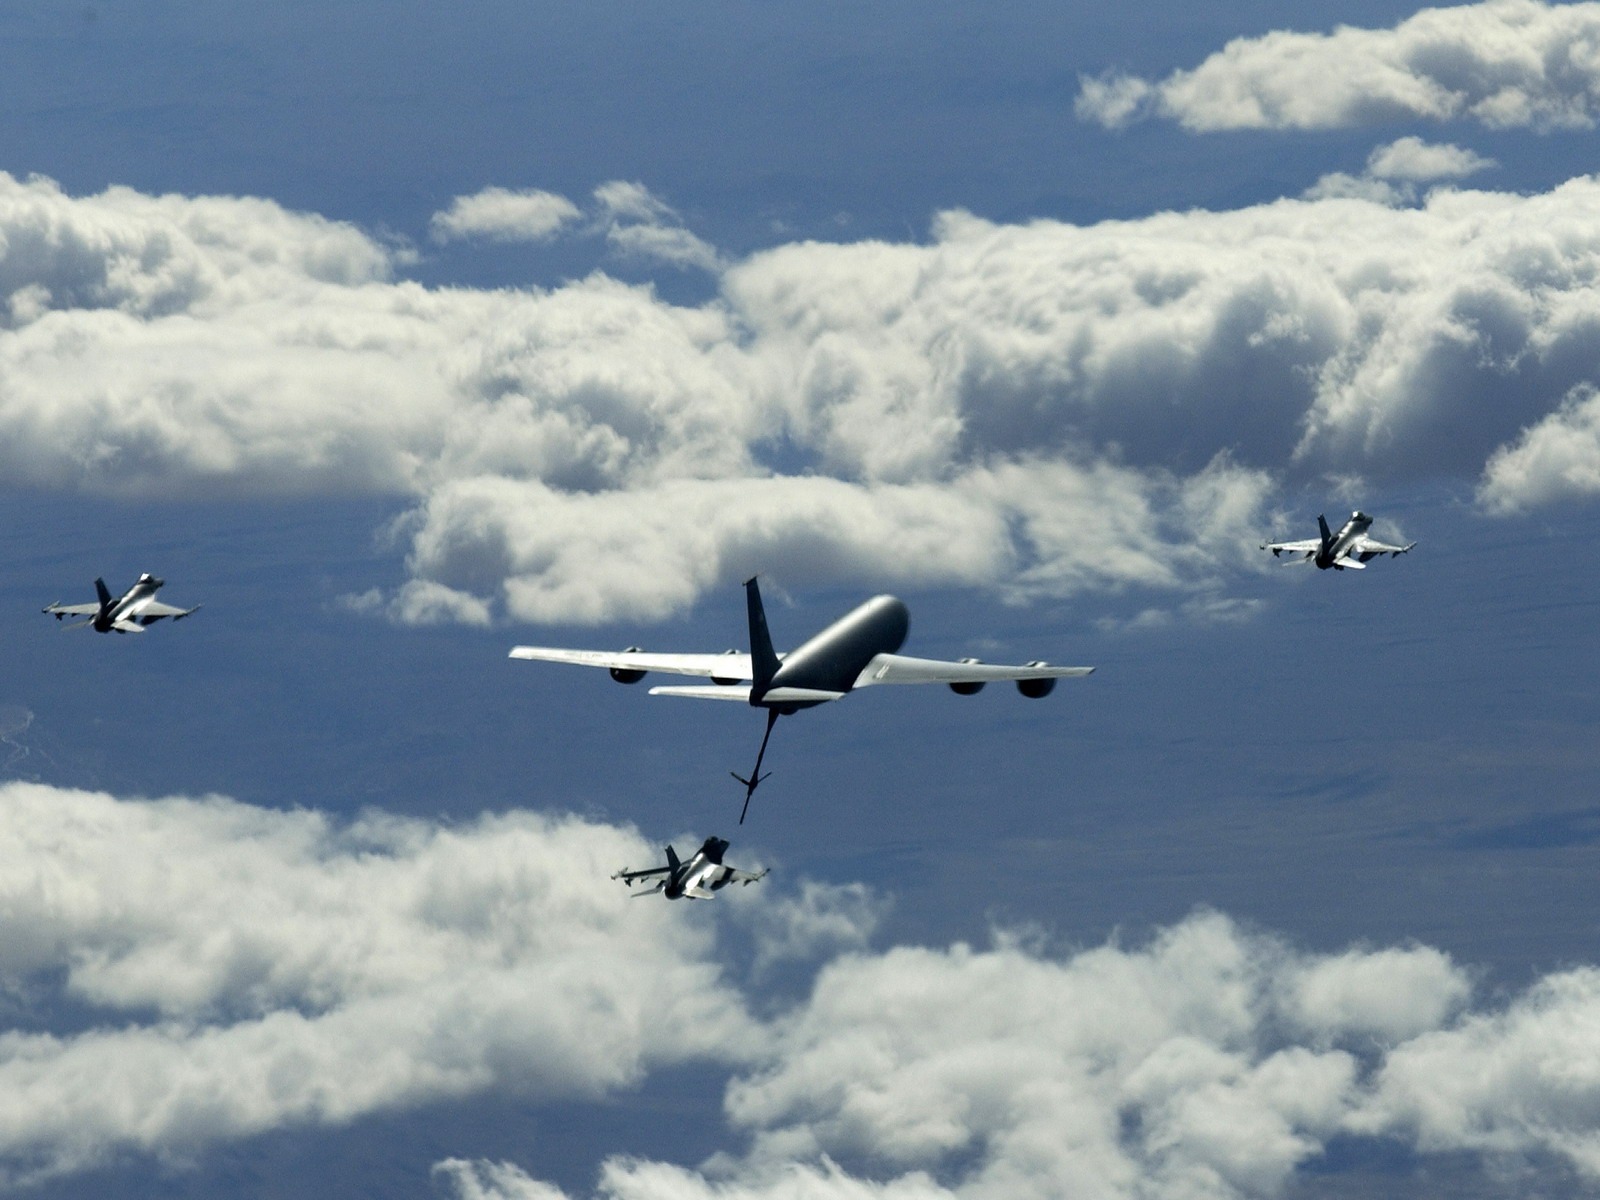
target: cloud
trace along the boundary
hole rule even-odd
[[[613,181],[596,189],[594,195],[599,211],[597,221],[614,250],[622,256],[658,262],[681,269],[695,269],[716,272],[723,264],[718,252],[683,226],[675,210],[637,182]]]
[[[1545,977],[1501,1011],[1474,1014],[1454,1027],[1427,1032],[1395,1048],[1383,1063],[1372,1097],[1352,1121],[1354,1128],[1402,1132],[1424,1150],[1465,1150],[1490,1155],[1528,1155],[1541,1152],[1566,1160],[1591,1187],[1600,1177],[1600,1069],[1596,1068],[1595,1046],[1600,1037],[1600,969],[1587,966]]]
[[[714,925],[684,919],[683,906],[632,904],[609,872],[650,852],[637,833],[571,818],[517,813],[448,826],[375,814],[344,824],[317,812],[264,810],[217,797],[144,801],[14,782],[0,789],[0,915],[12,932],[0,947],[0,978],[15,1011],[49,1013],[69,1001],[82,1018],[57,1031],[35,1022],[0,1033],[0,1179],[12,1183],[91,1168],[127,1151],[179,1159],[216,1142],[492,1091],[571,1105],[690,1061],[731,1071],[724,1099],[732,1147],[697,1167],[614,1157],[601,1167],[599,1196],[1097,1196],[1179,1200],[1278,1194],[1337,1139],[1397,1141],[1415,1155],[1552,1156],[1586,1178],[1600,1178],[1600,1073],[1584,1066],[1600,1057],[1600,972],[1585,966],[1554,973],[1506,999],[1480,998],[1464,968],[1425,945],[1312,953],[1205,911],[1139,942],[1064,951],[999,931],[988,946],[868,948],[882,902],[856,889],[730,897],[709,910],[790,961],[821,960],[808,995],[779,1001],[720,962]],[[466,1200],[561,1196],[518,1164],[446,1160],[436,1180]]]
[[[841,885],[804,881],[798,895],[785,895],[765,901],[754,913],[749,924],[756,944],[755,968],[758,973],[778,963],[813,960],[845,952],[864,951],[890,905],[887,900],[859,882]]]
[[[1116,72],[1083,81],[1075,108],[1079,118],[1117,129],[1139,119],[1168,118],[1197,133],[1241,129],[1331,129],[1409,120],[1473,120],[1489,128],[1593,128],[1600,100],[1600,3],[1547,4],[1534,0],[1490,0],[1484,3],[1422,10],[1389,30],[1340,26],[1327,35],[1275,31],[1259,37],[1236,39],[1195,67],[1154,83]]]
[[[426,288],[396,277],[404,263],[355,228],[254,200],[141,196],[125,189],[73,198],[45,180],[0,180],[0,468],[19,486],[175,497],[373,494],[394,497],[410,578],[400,589],[347,603],[404,622],[522,620],[570,623],[657,620],[780,560],[794,580],[875,586],[975,586],[1020,599],[1143,589],[1152,610],[1191,612],[1237,569],[1260,569],[1251,550],[1280,484],[1360,475],[1374,488],[1431,479],[1483,484],[1486,507],[1503,511],[1586,492],[1579,465],[1592,441],[1582,400],[1600,339],[1591,282],[1600,276],[1600,182],[1585,177],[1535,196],[1438,188],[1415,204],[1393,201],[1418,178],[1472,167],[1465,151],[1401,140],[1374,156],[1383,203],[1340,192],[1222,212],[1171,213],[1089,226],[992,223],[958,211],[939,216],[926,243],[792,243],[716,266],[717,296],[689,306],[598,273],[549,289]],[[671,229],[672,211],[638,184],[610,184],[596,196],[607,228]]]
[[[435,214],[430,221],[430,233],[435,241],[442,242],[478,237],[505,242],[540,242],[548,240],[564,227],[580,219],[581,211],[570,200],[558,194],[533,189],[516,191],[498,187],[489,187],[473,195],[456,197],[448,209]]]
[[[1458,179],[1494,167],[1497,163],[1470,150],[1450,144],[1433,144],[1413,136],[1407,136],[1375,149],[1368,158],[1367,174],[1380,179],[1396,179],[1414,183],[1428,182],[1443,179]]]
[[[1265,479],[1222,463],[1197,482],[1155,481],[1138,472],[1044,463],[971,470],[945,485],[855,484],[824,477],[675,481],[629,491],[567,494],[533,483],[480,479],[439,489],[419,513],[409,568],[468,593],[501,582],[507,612],[528,621],[665,619],[720,582],[745,578],[773,563],[812,581],[874,580],[886,586],[926,586],[953,581],[977,587],[1005,578],[1016,596],[1053,595],[1093,586],[1176,586],[1186,572],[1206,572],[1240,533],[1266,493]],[[1209,515],[1211,537],[1184,527],[1160,528],[1168,509],[1191,507],[1197,494],[1224,496],[1223,508]],[[1014,535],[1037,547],[1040,561],[1020,572],[1012,560]]]
[[[493,186],[471,196],[457,197],[449,208],[433,215],[429,233],[437,243],[481,237],[502,242],[545,242],[562,231],[603,238],[617,257],[641,263],[714,272],[724,265],[717,250],[687,229],[674,209],[638,182],[610,181],[593,190],[593,207],[586,222],[581,209],[562,195],[538,190],[513,191]]]
[[[1304,196],[1311,200],[1340,199],[1362,199],[1385,205],[1409,204],[1417,200],[1417,185],[1461,178],[1497,166],[1494,161],[1452,144],[1432,144],[1415,137],[1405,137],[1375,149],[1369,156],[1365,172],[1361,177],[1338,172],[1323,176]]]
[[[940,1197],[949,1200],[1077,1195],[1146,1200],[1215,1200],[1296,1193],[1333,1143],[1368,1144],[1387,1158],[1406,1152],[1426,1171],[1431,1155],[1476,1155],[1491,1170],[1518,1156],[1562,1163],[1588,1183],[1600,1178],[1600,1069],[1600,971],[1585,967],[1549,975],[1518,995],[1477,1007],[1469,975],[1438,950],[1417,946],[1310,954],[1212,913],[1199,913],[1135,946],[1112,944],[1058,955],[1001,935],[987,949],[902,947],[841,957],[822,968],[810,998],[770,1024],[768,1049],[755,1064],[738,1068],[725,1097],[729,1123],[749,1138],[743,1152],[719,1154],[695,1168],[621,1157],[605,1162],[594,1195],[612,1200]],[[517,1165],[457,1162],[441,1165],[440,1180],[473,1200],[545,1195]]]
[[[1592,384],[1576,386],[1556,411],[1525,430],[1515,443],[1499,448],[1487,464],[1478,497],[1492,511],[1515,512],[1563,500],[1580,500],[1600,494],[1600,396]]]
[[[48,1009],[68,999],[89,1014],[85,1028],[69,1033],[9,1031],[0,1036],[0,1176],[9,1180],[81,1169],[128,1148],[162,1155],[282,1126],[341,1123],[368,1113],[501,1088],[537,1097],[592,1097],[635,1082],[652,1066],[689,1061],[725,1062],[755,1051],[757,1029],[712,957],[712,934],[666,905],[632,907],[608,874],[649,852],[637,834],[572,818],[509,814],[448,827],[372,814],[345,825],[316,812],[264,810],[218,798],[135,801],[27,784],[0,787],[0,912],[10,932],[0,948],[0,982]]]
[[[451,1189],[460,1200],[562,1200],[564,1194],[559,1189],[531,1178],[514,1164],[448,1159],[435,1164],[433,1171],[435,1179]]]

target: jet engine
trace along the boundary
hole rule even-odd
[[[635,684],[644,678],[647,672],[641,669],[614,668],[609,668],[610,675],[616,682],[624,684]],[[624,649],[623,653],[636,653],[641,652],[641,648],[637,646],[631,646]]]
[[[985,687],[985,681],[971,681],[969,682],[953,682],[948,684],[951,690],[959,695],[975,695]],[[981,661],[980,659],[969,657],[958,660],[962,665],[978,665]]]
[[[1025,697],[1033,699],[1042,698],[1049,695],[1054,689],[1057,682],[1055,678],[1019,679],[1016,684],[1019,692]],[[1024,665],[1033,668],[1048,666],[1046,662],[1035,660]]]

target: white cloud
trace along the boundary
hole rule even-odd
[[[1390,206],[1415,203],[1419,185],[1457,179],[1494,167],[1496,163],[1469,150],[1450,144],[1434,144],[1415,137],[1405,137],[1374,149],[1369,156],[1365,172],[1358,177],[1339,171],[1324,176],[1304,194],[1308,200],[1361,199]]]
[[[564,227],[576,222],[582,214],[577,206],[559,194],[537,190],[513,190],[497,187],[489,187],[473,195],[456,197],[449,208],[434,215],[430,223],[430,232],[435,241],[442,242],[479,237],[504,242],[542,242],[551,238]]]
[[[1409,136],[1376,148],[1368,158],[1367,174],[1380,179],[1396,179],[1414,183],[1463,178],[1496,166],[1494,160],[1483,157],[1470,150],[1451,144],[1428,143],[1417,137]]]
[[[594,193],[599,212],[597,221],[614,250],[624,256],[659,262],[670,266],[715,272],[723,266],[721,257],[715,249],[684,227],[678,213],[638,182],[613,181],[597,188]]]
[[[1490,1154],[1548,1153],[1566,1159],[1591,1186],[1600,1176],[1600,969],[1585,967],[1545,977],[1500,1012],[1473,1014],[1455,1027],[1422,1034],[1392,1051],[1380,1071],[1372,1098],[1352,1124],[1361,1129],[1405,1132],[1424,1150],[1467,1150]]]
[[[514,1164],[448,1159],[436,1164],[433,1170],[435,1178],[452,1189],[459,1200],[562,1200],[564,1194],[558,1189],[531,1178]]]
[[[887,899],[859,883],[829,885],[808,880],[802,884],[798,895],[785,895],[767,899],[752,913],[750,924],[756,947],[755,967],[758,972],[781,962],[811,960],[866,948],[889,906]]]
[[[780,1008],[719,965],[712,925],[684,918],[685,906],[635,903],[606,876],[651,851],[635,833],[568,818],[518,813],[449,826],[373,814],[344,825],[315,812],[262,810],[219,798],[142,801],[13,782],[0,790],[0,980],[16,1009],[72,1001],[87,1018],[70,1031],[0,1033],[0,1178],[11,1182],[88,1168],[126,1151],[180,1158],[218,1141],[497,1090],[569,1105],[688,1061],[732,1070],[724,1107],[741,1148],[693,1168],[628,1158],[605,1163],[601,1196],[950,1196],[963,1200],[1077,1194],[1168,1200],[1275,1195],[1335,1138],[1399,1140],[1418,1154],[1553,1155],[1587,1178],[1600,1177],[1600,971],[1567,969],[1503,1001],[1482,1001],[1461,967],[1428,946],[1308,953],[1203,912],[1138,944],[1053,953],[1039,940],[998,935],[990,947],[866,947],[881,904],[855,891],[733,897],[708,910],[779,944],[774,953],[828,954],[807,997]],[[562,1194],[513,1163],[441,1162],[437,1180],[465,1200],[554,1200]]]
[[[562,195],[538,190],[515,191],[491,186],[474,195],[455,198],[450,207],[430,218],[430,234],[437,243],[480,237],[503,242],[544,242],[565,231],[603,237],[619,257],[674,267],[715,272],[724,264],[715,248],[690,232],[674,209],[638,182],[610,181],[593,190],[594,206],[585,224],[581,208]]]
[[[0,979],[14,994],[71,999],[98,1019],[79,1033],[0,1033],[0,1178],[78,1169],[125,1148],[160,1154],[287,1125],[343,1122],[370,1112],[493,1089],[543,1096],[588,1097],[635,1082],[652,1064],[739,1059],[760,1044],[739,996],[721,977],[704,922],[685,922],[672,905],[634,906],[608,875],[649,852],[636,834],[569,818],[513,814],[447,827],[372,814],[348,826],[308,811],[277,812],[215,798],[129,802],[102,795],[12,783],[0,789],[0,914],[9,932],[0,949]]]
[[[1414,207],[1339,196],[1078,227],[1044,220],[1015,226],[944,213],[926,244],[789,244],[720,267],[717,299],[690,307],[598,274],[549,290],[430,289],[394,279],[395,258],[355,229],[258,201],[142,197],[125,189],[74,199],[49,183],[0,177],[0,313],[0,468],[19,485],[159,495],[378,493],[406,508],[393,530],[412,574],[404,588],[350,603],[404,621],[628,621],[659,619],[780,560],[792,578],[879,586],[972,585],[1019,597],[1148,588],[1153,608],[1184,612],[1245,563],[1279,481],[1360,475],[1374,487],[1421,477],[1485,478],[1485,503],[1503,510],[1585,491],[1583,394],[1600,337],[1592,284],[1600,275],[1600,181],[1584,178],[1535,197],[1439,188]],[[671,229],[672,211],[639,185],[612,184],[596,199],[610,228]],[[1375,160],[1398,177],[1446,147],[1420,146]]]
[[[1304,193],[1303,199],[1314,201],[1337,200],[1341,199],[1366,201],[1378,205],[1397,206],[1410,202],[1415,198],[1411,190],[1403,186],[1397,186],[1383,179],[1375,178],[1368,174],[1354,175],[1344,172],[1334,172],[1323,176]]]
[[[1426,946],[1408,949],[1358,950],[1314,960],[1287,974],[1279,1001],[1288,1019],[1312,1036],[1341,1040],[1368,1035],[1390,1045],[1443,1026],[1470,999],[1470,982],[1446,955]]]
[[[1130,1200],[1210,1200],[1279,1195],[1309,1186],[1303,1170],[1337,1139],[1420,1156],[1481,1154],[1486,1174],[1516,1156],[1563,1162],[1587,1184],[1600,1178],[1600,970],[1584,968],[1556,973],[1509,1000],[1470,1011],[1474,991],[1465,972],[1436,950],[1420,947],[1307,954],[1213,914],[1198,914],[1134,948],[1114,944],[1055,957],[1001,937],[991,948],[906,948],[842,957],[824,968],[809,999],[771,1024],[766,1056],[734,1078],[727,1092],[728,1119],[751,1138],[744,1153],[717,1155],[697,1168],[620,1157],[605,1162],[594,1195],[609,1200],[753,1200],[903,1197],[985,1200],[1081,1195]],[[451,1162],[439,1173],[463,1200],[502,1200],[545,1194],[529,1173],[514,1165]]]
[[[657,224],[678,221],[678,216],[673,209],[641,183],[617,180],[603,184],[595,189],[593,196],[603,215],[614,221]]]
[[[841,1160],[959,1177],[958,1195],[1138,1194],[1184,1195],[1190,1180],[1210,1178],[1220,1194],[1272,1186],[1315,1151],[1317,1137],[1337,1127],[1356,1071],[1348,1052],[1277,1046],[1265,1030],[1272,1011],[1268,982],[1289,956],[1276,942],[1249,938],[1220,917],[1193,918],[1139,951],[1106,946],[1056,961],[1003,941],[989,951],[896,949],[871,959],[844,959],[824,969],[805,1008],[779,1027],[773,1064],[732,1083],[727,1104],[731,1122],[752,1132],[750,1162],[813,1161],[820,1153]]]
[[[1192,70],[1181,70],[1156,83],[1117,73],[1083,81],[1076,108],[1079,117],[1116,128],[1138,119],[1166,118],[1198,133],[1230,129],[1320,129],[1357,126],[1405,119],[1474,120],[1490,128],[1592,128],[1600,105],[1600,3],[1548,4],[1535,0],[1489,0],[1483,3],[1422,10],[1389,30],[1340,26],[1327,35],[1280,31],[1232,41]]]
[[[1584,499],[1600,493],[1600,395],[1593,384],[1582,384],[1572,390],[1557,411],[1524,430],[1515,443],[1499,448],[1487,463],[1479,498],[1493,511],[1513,512],[1562,500]]]

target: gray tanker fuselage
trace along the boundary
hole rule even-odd
[[[864,603],[785,656],[765,689],[751,694],[751,705],[763,705],[762,695],[771,689],[794,688],[831,693],[849,693],[875,655],[896,653],[904,643],[910,626],[907,606],[895,596],[879,595]],[[820,699],[809,701],[789,701],[765,704],[786,714],[827,701]]]

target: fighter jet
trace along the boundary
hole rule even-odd
[[[777,718],[843,698],[853,690],[874,685],[944,683],[960,695],[973,695],[991,681],[1014,681],[1023,696],[1038,699],[1051,693],[1057,679],[1089,675],[1093,667],[1052,666],[1038,660],[1022,666],[984,664],[973,657],[951,662],[898,655],[909,628],[909,610],[898,598],[884,594],[868,600],[786,655],[774,652],[757,580],[745,581],[750,653],[694,654],[644,652],[636,646],[617,652],[523,646],[512,648],[509,657],[606,668],[618,683],[635,684],[651,671],[710,678],[711,685],[653,687],[650,695],[736,701],[767,710],[766,730],[751,776],[733,776],[746,787],[745,807],[763,777],[759,770]]]
[[[1320,538],[1301,541],[1263,544],[1261,548],[1272,552],[1275,557],[1287,554],[1294,556],[1294,561],[1312,561],[1318,569],[1362,570],[1371,558],[1385,554],[1396,556],[1407,552],[1415,546],[1415,542],[1400,546],[1383,543],[1366,536],[1373,519],[1359,510],[1354,512],[1337,533],[1331,533],[1324,516],[1318,518]]]
[[[711,899],[716,891],[732,883],[750,884],[764,878],[768,871],[750,873],[724,865],[722,857],[729,845],[729,841],[712,836],[708,837],[700,849],[686,862],[680,862],[672,846],[666,846],[667,866],[637,871],[623,870],[613,875],[612,879],[622,879],[630,889],[636,881],[659,876],[654,886],[637,893],[635,897],[663,892],[670,901],[685,897],[692,899]]]
[[[81,616],[89,619],[73,624],[67,628],[91,628],[98,632],[142,633],[146,626],[164,618],[179,620],[197,611],[199,607],[181,609],[156,601],[155,594],[166,581],[144,572],[120,598],[113,598],[103,579],[97,578],[95,584],[99,603],[74,605],[52,604],[41,611],[54,615],[59,621],[68,616]]]

